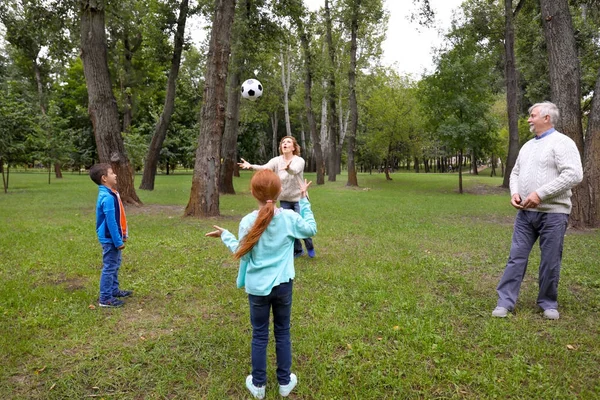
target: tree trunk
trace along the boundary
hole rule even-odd
[[[462,194],[463,194],[463,181],[462,170],[463,154],[464,154],[462,149],[461,149],[458,156],[458,162],[459,182],[459,193]]]
[[[220,174],[220,182],[219,189],[221,194],[235,194],[233,182],[233,178],[237,160],[237,142],[238,132],[239,112],[241,96],[240,88],[241,74],[240,65],[237,63],[240,47],[236,45],[231,57],[232,68],[230,70],[229,87],[227,97],[227,105],[225,126],[221,149],[222,166]]]
[[[297,23],[300,33],[300,38],[305,60],[305,78],[304,83],[305,91],[304,98],[306,114],[308,122],[308,126],[312,142],[316,167],[317,179],[317,185],[321,185],[324,184],[325,167],[320,143],[316,127],[316,123],[312,108],[312,91],[313,65],[313,58],[309,41],[308,34],[299,17],[297,19]]]
[[[42,79],[40,67],[36,59],[32,60],[32,61],[37,90],[38,92],[38,99],[40,107],[41,112],[44,117],[47,115],[47,111],[45,95],[43,88],[43,84]],[[54,164],[55,178],[62,179],[63,177],[61,169],[61,165],[58,160],[54,160]],[[48,123],[51,124],[51,123],[48,119]]]
[[[185,216],[206,217],[220,216],[219,205],[220,150],[225,121],[226,101],[226,84],[230,51],[230,36],[235,13],[236,0],[215,0],[215,13],[213,19],[207,59],[207,67],[205,75],[205,84],[201,117],[201,125],[195,162],[190,198],[185,210]]]
[[[3,184],[4,193],[7,194],[8,184],[6,177],[4,169],[4,161],[0,156],[0,173],[2,174]]]
[[[329,144],[329,120],[328,122],[329,115],[327,112],[327,96],[323,96],[321,99],[321,131],[319,135],[319,143],[321,143],[321,150],[323,153],[323,160],[327,166],[328,154],[327,148]],[[323,88],[323,92],[326,93],[327,91],[327,81],[323,79],[321,87]]]
[[[565,134],[575,141],[581,155],[583,155],[583,132],[580,105],[581,98],[580,81],[580,71],[575,39],[570,12],[567,0],[540,0],[544,32],[548,50],[551,93],[552,99],[560,111],[561,117],[556,125],[556,129]]]
[[[353,5],[351,25],[350,62],[350,66],[348,74],[349,84],[349,97],[350,119],[350,124],[348,133],[347,148],[348,178],[346,186],[358,186],[357,174],[354,157],[358,120],[358,110],[355,87],[356,81],[356,63],[358,24],[358,13],[360,5],[360,0],[356,0]]]
[[[182,0],[180,5],[178,21],[174,41],[174,48],[168,80],[165,101],[162,113],[157,123],[148,151],[144,167],[143,175],[140,189],[147,190],[153,190],[156,176],[158,163],[160,158],[160,152],[167,134],[168,127],[173,113],[176,94],[176,85],[180,66],[184,40],[185,28],[188,11],[189,0]]]
[[[55,178],[60,179],[64,178],[63,177],[61,169],[61,165],[59,162],[55,162],[54,165]]]
[[[105,27],[104,4],[103,0],[81,0],[81,54],[88,93],[88,111],[92,124],[100,162],[110,163],[118,178],[118,188],[122,201],[127,204],[140,205],[142,204],[135,191],[133,170],[126,156],[120,129],[119,118],[116,101],[113,93],[108,65]]]
[[[509,136],[508,151],[506,162],[506,173],[503,179],[502,187],[509,188],[510,182],[510,175],[516,161],[519,150],[518,111],[517,97],[518,93],[517,75],[514,48],[515,39],[514,28],[514,18],[523,4],[524,0],[520,1],[513,15],[512,4],[512,0],[505,0],[505,77],[507,92],[507,109]]]
[[[393,180],[392,179],[389,174],[392,163],[392,144],[390,141],[388,144],[387,154],[385,160],[385,165],[384,169],[386,178],[386,182],[387,181]]]
[[[588,124],[585,139],[585,148],[583,165],[584,167],[584,175],[583,180],[578,187],[580,190],[580,196],[572,198],[574,206],[570,218],[573,225],[579,227],[596,228],[600,228],[600,69],[599,71],[596,82],[589,115],[588,118]]]
[[[328,72],[329,78],[328,90],[327,95],[329,106],[328,121],[329,130],[328,161],[328,181],[332,182],[336,182],[336,175],[339,171],[337,159],[337,120],[336,97],[336,88],[335,69],[336,65],[335,54],[336,50],[333,45],[332,22],[329,4],[329,0],[325,0],[326,37],[330,64]]]
[[[549,70],[552,101],[556,104],[560,111],[561,117],[555,127],[559,131],[573,139],[579,149],[582,160],[584,152],[583,132],[580,103],[581,99],[580,78],[580,68],[571,16],[567,0],[540,0],[542,19],[549,60]],[[582,227],[583,221],[578,219],[586,211],[579,208],[591,206],[586,203],[582,185],[574,187],[572,196],[573,208],[570,221],[573,226]]]
[[[338,142],[336,148],[336,158],[337,156],[336,165],[336,174],[341,174],[343,144],[345,139],[349,122],[350,114],[350,110],[347,110],[344,119],[342,111],[342,107],[341,92],[338,100],[339,108],[338,106],[339,114],[338,118],[339,124],[339,135]]]
[[[277,141],[278,133],[278,114],[276,108],[270,115],[272,131],[272,141],[271,139],[272,150],[271,148],[272,153],[271,157],[274,157],[278,155],[278,145]]]
[[[289,90],[291,82],[291,63],[290,58],[289,45],[286,49],[287,61],[286,65],[284,54],[282,50],[280,51],[281,73],[281,79],[283,91],[284,103],[284,109],[286,129],[286,136],[292,136],[290,117],[289,108]]]
[[[121,90],[123,97],[123,109],[122,132],[129,132],[133,119],[133,107],[132,90],[131,90],[133,79],[132,77],[133,73],[132,59],[135,52],[139,49],[142,42],[141,35],[132,39],[130,36],[128,25],[125,25],[122,38],[123,42],[124,59],[123,64],[124,74],[121,83]]]
[[[477,154],[475,150],[476,149],[472,149],[471,158],[471,164],[472,170],[474,175],[478,175],[477,155]]]

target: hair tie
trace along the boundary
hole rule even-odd
[[[266,203],[273,203],[273,200],[267,200]]]

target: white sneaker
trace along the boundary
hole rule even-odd
[[[280,385],[279,388],[279,392],[282,397],[287,397],[295,387],[297,384],[297,377],[294,373],[290,373],[290,380],[288,384],[286,385]]]
[[[546,309],[548,310],[544,310],[543,314],[544,318],[552,320],[555,320],[559,319],[559,312],[555,309]]]
[[[246,379],[246,386],[253,396],[255,398],[259,399],[263,399],[265,396],[265,386],[259,387],[255,386],[253,383],[252,379],[252,375],[248,375]]]
[[[507,317],[509,311],[507,308],[503,307],[497,307],[493,310],[492,315],[494,317],[503,318]]]

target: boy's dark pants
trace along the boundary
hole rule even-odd
[[[103,255],[103,266],[100,281],[100,302],[108,301],[114,297],[113,294],[119,291],[118,273],[121,263],[121,259],[122,251],[118,249],[111,242],[110,244],[102,243]]]

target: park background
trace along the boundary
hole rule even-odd
[[[281,136],[295,135],[307,162],[306,175],[315,182],[311,194],[319,225],[316,260],[299,259],[294,324],[295,363],[300,383],[296,398],[593,398],[598,392],[598,228],[600,221],[600,4],[594,0],[464,0],[448,22],[440,23],[434,1],[406,1],[410,24],[440,32],[439,40],[422,46],[433,49],[431,67],[407,74],[401,65],[383,61],[389,41],[419,41],[420,35],[389,37],[389,0],[327,0],[318,5],[298,0],[151,0],[95,1],[7,0],[0,3],[0,164],[4,193],[0,196],[1,350],[0,395],[5,398],[243,398],[246,394],[239,380],[248,373],[249,331],[244,292],[233,288],[236,266],[217,241],[207,242],[202,235],[215,223],[236,231],[239,218],[255,207],[248,191],[249,174],[237,169],[239,158],[262,164],[275,155]],[[584,182],[575,188],[561,284],[561,321],[542,321],[534,305],[537,253],[533,255],[516,316],[505,321],[491,321],[495,287],[507,255],[514,211],[508,204],[509,175],[520,146],[532,137],[526,122],[529,105],[548,99],[562,111],[556,127],[577,142],[584,166]],[[87,176],[88,167],[97,161],[110,162],[119,177],[119,190],[126,204],[133,235],[124,260],[123,278],[137,293],[125,309],[105,312],[95,309],[100,253],[92,230],[96,189]],[[259,78],[266,91],[255,103],[240,98],[240,85],[246,78]]]
[[[457,194],[455,174],[420,174],[397,172],[389,182],[383,173],[360,174],[361,188],[348,188],[341,182],[314,187],[309,191],[319,230],[314,239],[317,258],[297,258],[292,320],[293,368],[300,381],[290,399],[430,399],[434,398],[595,399],[599,389],[600,346],[598,342],[600,309],[599,232],[569,231],[565,240],[559,299],[562,319],[553,321],[543,319],[536,305],[539,249],[535,246],[515,314],[504,320],[490,317],[496,302],[495,287],[506,263],[515,212],[504,189],[499,188],[501,177],[465,176],[465,194]],[[144,197],[145,207],[127,207],[131,237],[124,252],[120,278],[123,287],[136,292],[122,309],[97,308],[101,253],[94,229],[96,186],[85,174],[65,174],[63,179],[48,185],[44,173],[14,173],[13,191],[0,199],[0,279],[0,349],[0,397],[15,399],[117,398],[122,399],[244,399],[249,397],[243,382],[250,369],[250,327],[246,292],[235,287],[238,264],[219,240],[203,237],[215,223],[236,233],[241,217],[257,207],[249,191],[249,171],[235,181],[238,194],[222,196],[221,218],[195,219],[182,217],[192,174],[158,175],[157,188]],[[273,339],[269,345],[267,398],[277,398]]]

